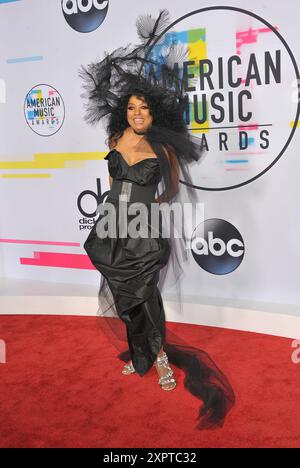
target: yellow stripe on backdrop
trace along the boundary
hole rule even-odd
[[[0,174],[0,178],[51,178],[52,176],[52,174]]]
[[[84,166],[84,161],[95,160],[100,160],[104,158],[107,152],[80,152],[76,153],[72,152],[73,153],[39,153],[34,155],[34,159],[31,161],[0,161],[0,169],[50,169],[48,168],[56,169],[58,168],[65,169]]]

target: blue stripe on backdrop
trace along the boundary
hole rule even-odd
[[[23,57],[7,59],[6,62],[8,64],[23,62],[25,62],[38,61],[43,60],[43,56],[30,56],[26,57]],[[0,0],[1,3],[2,0]],[[20,0],[16,0],[18,1]]]
[[[20,1],[22,0],[0,0],[0,4],[8,3],[13,2]]]

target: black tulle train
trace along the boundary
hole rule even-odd
[[[196,428],[200,430],[215,429],[223,426],[227,415],[235,402],[235,395],[232,387],[226,376],[222,372],[207,353],[200,349],[189,345],[181,338],[173,332],[169,330],[167,325],[165,340],[163,346],[170,363],[183,371],[185,375],[184,382],[184,386],[188,391],[202,402],[196,421]],[[124,362],[128,362],[132,357],[127,345],[126,329],[124,323],[115,318],[101,317],[99,320],[99,325],[101,329],[114,345],[119,352],[117,357]]]

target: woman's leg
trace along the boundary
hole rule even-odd
[[[126,312],[123,316],[126,325],[127,339],[133,366],[138,374],[143,375],[150,370],[154,363],[163,346],[165,338],[165,315],[163,307],[161,307],[159,290],[156,286],[151,296],[141,304]]]
[[[130,374],[136,372],[143,375],[155,364],[159,377],[159,382],[162,388],[166,390],[170,390],[175,387],[176,383],[173,377],[173,372],[169,365],[167,356],[164,351],[163,346],[165,339],[165,313],[161,296],[157,286],[151,297],[146,301],[132,310],[127,315],[126,326],[128,343],[132,361],[123,368],[123,374]]]

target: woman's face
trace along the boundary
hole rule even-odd
[[[127,118],[128,122],[132,129],[138,133],[143,133],[151,126],[153,119],[150,113],[150,110],[148,105],[144,98],[132,95],[128,101],[127,110]]]

